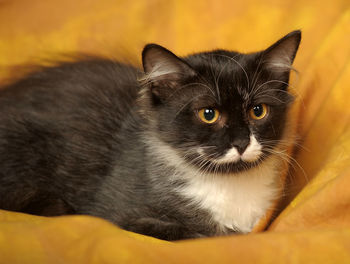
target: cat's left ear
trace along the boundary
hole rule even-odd
[[[160,97],[165,96],[169,92],[174,92],[169,90],[174,89],[179,83],[187,78],[195,75],[195,71],[183,60],[170,51],[163,47],[156,44],[147,44],[142,53],[142,59],[145,76],[143,79],[148,83],[152,83],[152,92]]]
[[[300,29],[295,31],[291,32],[279,40],[263,52],[263,61],[267,68],[274,72],[287,73],[292,69],[292,64],[296,55],[301,39],[301,33]]]

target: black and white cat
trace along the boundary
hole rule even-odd
[[[287,111],[294,97],[288,93],[288,84],[291,67],[301,39],[301,31],[293,31],[264,51],[247,54],[222,50],[198,53],[180,58],[161,46],[150,44],[145,47],[142,54],[144,73],[132,66],[101,58],[88,58],[41,69],[9,85],[2,87],[0,91],[0,208],[41,215],[88,214],[104,218],[127,230],[169,240],[250,232],[254,226],[264,215],[278,195],[278,184],[286,141]]]

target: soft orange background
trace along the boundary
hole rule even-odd
[[[348,101],[350,96],[350,0],[284,0],[189,1],[181,0],[162,1],[62,0],[0,0],[0,79],[4,80],[16,72],[17,66],[28,63],[41,63],[68,53],[83,52],[98,54],[140,64],[140,53],[144,44],[155,41],[181,55],[196,51],[218,48],[232,49],[247,52],[263,49],[290,31],[300,28],[303,32],[303,39],[294,65],[301,74],[292,78],[291,88],[299,97],[291,114],[302,145],[296,148],[294,167],[289,173],[289,186],[285,193],[287,206],[272,224],[267,232],[255,234],[169,243],[123,231],[102,220],[85,216],[46,218],[0,211],[0,263],[236,263],[350,263],[350,109]]]

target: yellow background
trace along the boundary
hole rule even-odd
[[[300,137],[302,146],[295,149],[295,170],[290,171],[290,185],[285,194],[289,204],[272,224],[267,232],[236,236],[169,243],[123,231],[102,220],[83,216],[47,218],[0,211],[0,263],[219,263],[298,263],[350,263],[350,46],[350,0],[344,0],[288,0],[192,1],[178,0],[164,1],[52,0],[1,0],[0,5],[0,79],[4,81],[11,76],[18,74],[22,64],[41,63],[68,53],[83,52],[98,54],[140,64],[140,53],[144,44],[154,42],[165,46],[179,55],[215,48],[231,49],[246,52],[264,49],[282,36],[295,29],[303,30],[303,39],[294,65],[301,74],[292,78],[291,88],[298,98],[292,112],[295,128]]]

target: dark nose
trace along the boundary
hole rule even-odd
[[[240,155],[242,155],[246,149],[250,142],[250,138],[237,138],[232,142],[232,146],[236,147],[236,148]]]

